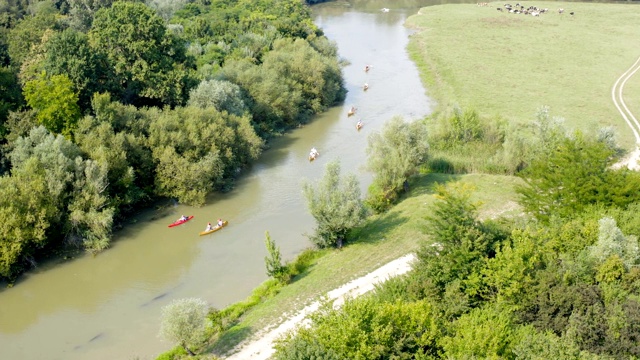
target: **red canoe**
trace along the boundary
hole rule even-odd
[[[179,220],[167,226],[170,227],[174,227],[182,224],[190,220],[195,216],[192,215],[190,216],[188,216],[186,220]]]

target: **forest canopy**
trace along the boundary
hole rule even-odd
[[[100,0],[25,1],[9,0],[0,2],[0,176],[4,193],[0,210],[11,219],[0,226],[0,278],[12,279],[54,250],[73,245],[95,252],[108,248],[112,231],[129,214],[162,197],[197,206],[216,199],[211,194],[230,189],[241,170],[259,157],[268,139],[309,120],[314,115],[343,100],[346,92],[336,48],[313,23],[307,5],[297,0],[232,1],[182,1],[150,0],[146,2]]]

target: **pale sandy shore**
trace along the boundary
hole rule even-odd
[[[235,353],[227,358],[229,360],[265,360],[274,354],[273,342],[281,336],[299,326],[307,324],[307,316],[317,310],[320,305],[320,301],[316,301],[306,307],[273,330],[267,331],[257,335],[256,338],[249,340],[238,345],[234,350]],[[374,289],[374,285],[385,281],[390,278],[406,273],[411,269],[411,263],[415,258],[415,254],[409,254],[392,261],[364,276],[354,280],[326,294],[326,300],[334,300],[334,307],[340,306],[346,298],[354,298]]]

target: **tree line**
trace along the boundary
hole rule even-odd
[[[28,2],[20,0],[1,0],[0,27],[0,210],[7,220],[0,225],[0,278],[12,279],[54,251],[68,245],[96,252],[108,248],[113,229],[133,212],[159,198],[174,198],[189,205],[202,205],[212,192],[229,190],[242,169],[259,157],[268,139],[309,120],[311,116],[344,99],[345,92],[337,49],[312,22],[308,8],[298,0],[147,1],[73,0]]]

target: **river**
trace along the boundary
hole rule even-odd
[[[311,244],[303,234],[313,231],[314,222],[306,207],[301,190],[303,181],[316,181],[322,176],[325,163],[335,159],[340,159],[343,173],[354,172],[359,179],[364,193],[372,178],[365,170],[367,135],[381,129],[385,121],[396,115],[409,119],[419,118],[429,113],[432,106],[420,81],[418,72],[405,50],[411,32],[403,26],[405,19],[433,1],[380,1],[327,2],[312,8],[315,21],[338,46],[340,56],[351,63],[343,69],[348,93],[345,103],[318,116],[310,123],[272,142],[259,160],[241,176],[234,189],[228,193],[212,195],[207,206],[195,208],[180,205],[148,210],[131,219],[131,223],[116,233],[111,248],[96,256],[84,256],[57,263],[41,264],[12,287],[0,289],[0,359],[150,359],[173,346],[158,337],[161,308],[174,299],[198,296],[218,308],[243,299],[266,278],[263,258],[266,254],[264,239],[266,230],[280,247],[284,257],[289,260]],[[219,218],[229,220],[229,226],[208,236],[199,237],[207,222]],[[166,226],[183,214],[196,216],[189,222],[173,229]],[[310,163],[307,158],[310,147],[316,147],[322,155],[315,161]],[[359,109],[355,116],[347,118],[347,109],[353,105]],[[360,132],[354,129],[358,118],[365,123]],[[366,63],[373,66],[367,74],[363,70]],[[365,92],[361,86],[366,82],[371,87]],[[390,8],[389,12],[379,11],[384,7]]]

